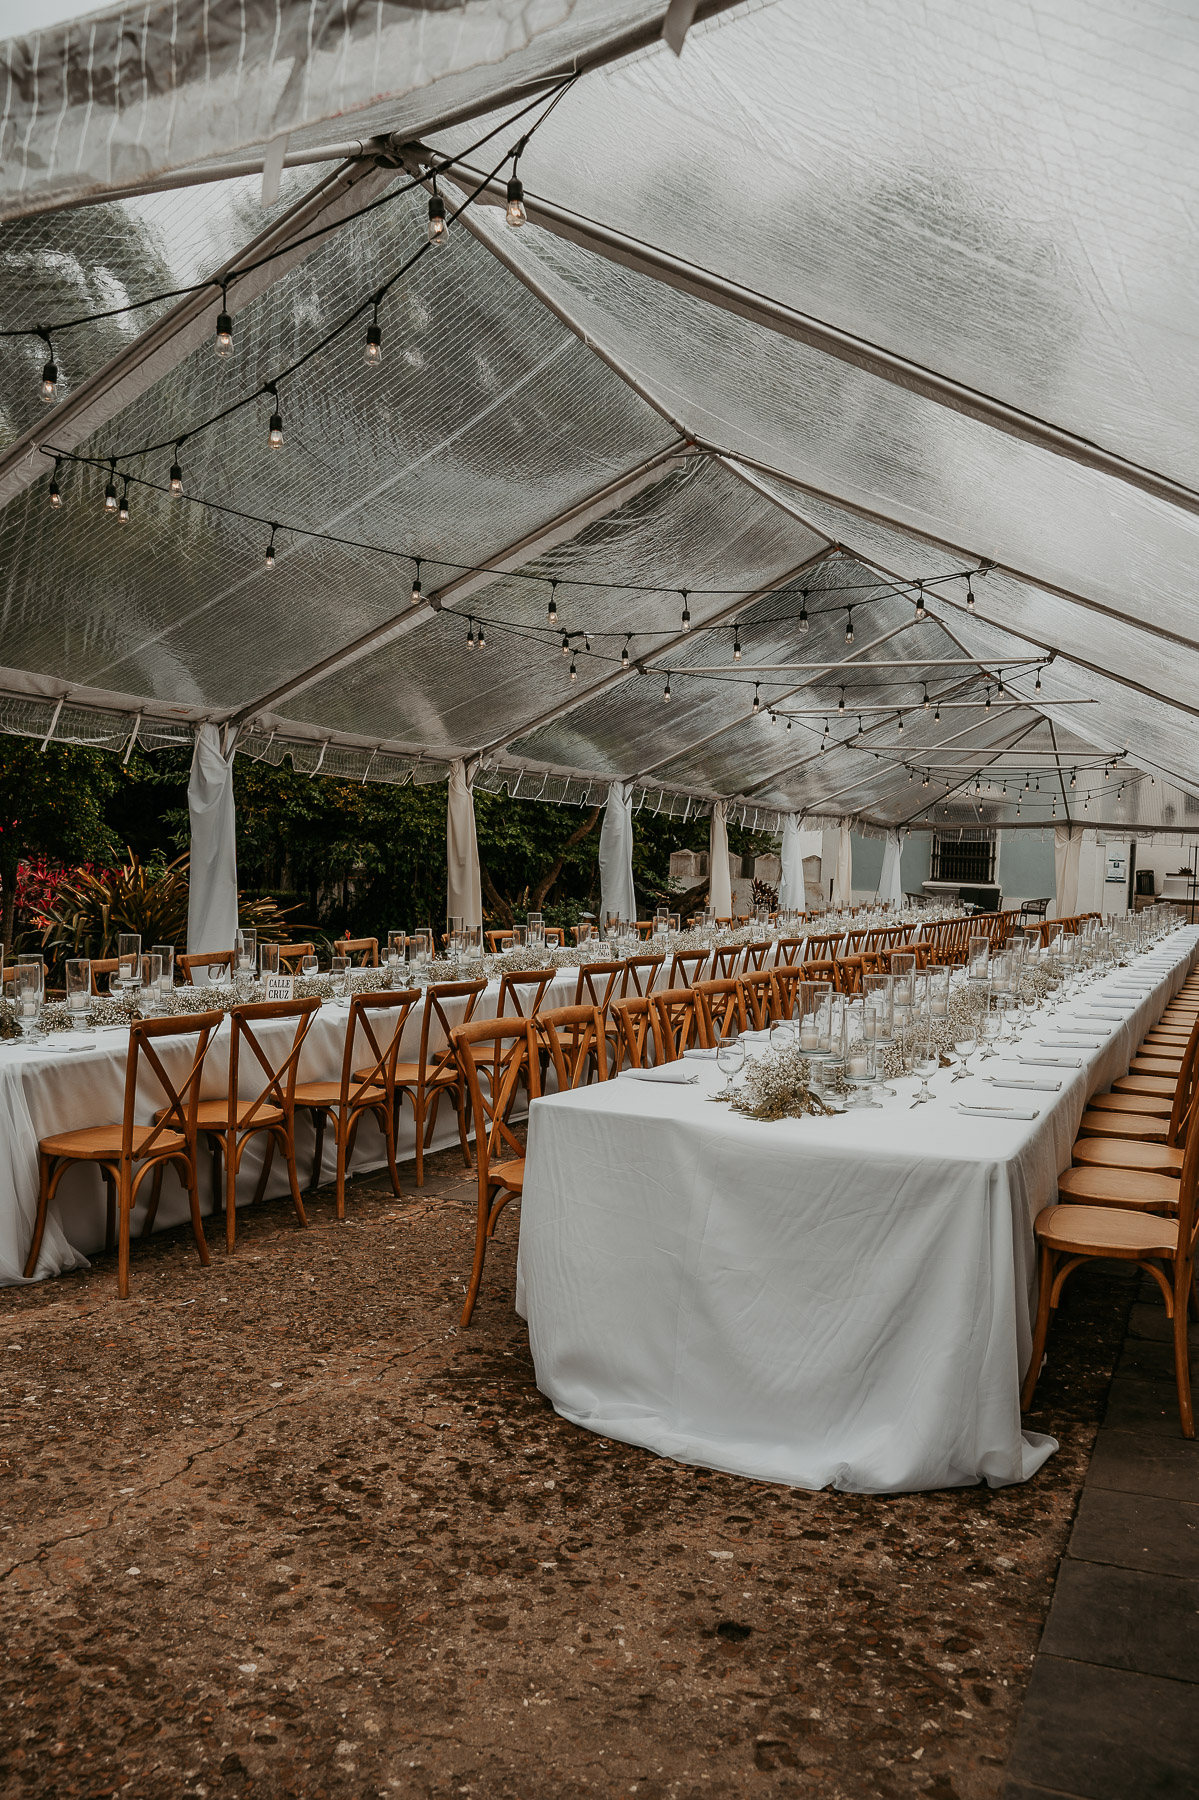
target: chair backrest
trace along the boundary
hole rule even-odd
[[[534,1023],[539,1040],[550,1051],[559,1092],[577,1088],[591,1079],[591,1070],[597,1080],[607,1079],[607,1044],[603,1010],[595,1004],[581,1004],[545,1010],[537,1015]]]
[[[625,965],[619,960],[580,963],[574,1000],[576,1006],[589,1004],[598,1007],[601,1012],[605,1011],[612,996],[617,981],[622,974]]]
[[[836,960],[836,982],[838,991],[844,994],[856,995],[861,993],[865,974],[879,973],[880,953],[863,952],[858,954],[841,957]]]
[[[425,989],[425,1008],[422,1019],[417,1082],[419,1088],[431,1073],[454,1060],[452,1036],[454,1030],[470,1023],[479,998],[489,984],[484,978],[478,980],[432,984]],[[461,1017],[451,1020],[444,1008],[460,1000],[466,1002]],[[435,1032],[440,1040],[433,1045],[432,1065],[430,1059],[430,1044]]]
[[[91,991],[92,995],[97,996],[102,992],[97,977],[103,975],[110,975],[119,969],[120,961],[118,957],[91,959],[90,970]]]
[[[806,956],[808,960],[830,961],[834,958],[843,933],[838,931],[832,933],[810,936],[807,941]]]
[[[672,961],[667,986],[672,989],[676,987],[689,989],[694,981],[701,973],[710,956],[710,952],[706,950],[675,952]]]
[[[279,949],[280,966],[286,965],[295,968],[304,957],[314,955],[316,946],[311,942],[302,942],[293,944],[280,944]]]
[[[734,1027],[740,1031],[746,1028],[744,1000],[736,977],[728,976],[695,983],[694,988],[696,1030],[700,1047],[713,1048],[720,1037],[726,1035]]]
[[[359,966],[379,967],[379,946],[377,937],[345,938],[334,940],[334,954],[347,956],[358,961]]]
[[[695,998],[691,989],[670,989],[650,996],[650,1018],[655,1044],[655,1060],[659,1063],[677,1060],[695,1040],[696,1030]]]
[[[772,1021],[775,996],[774,971],[769,969],[752,970],[740,977],[739,984],[743,999],[744,1012],[750,1028],[754,1030],[765,1030]]]
[[[530,971],[507,972],[502,976],[496,1017],[533,1017],[537,1013],[546,990],[554,978],[556,971],[552,968]]]
[[[742,957],[743,945],[727,945],[713,949],[711,961],[712,973],[710,979],[715,980],[730,977],[737,973]]]
[[[763,968],[767,954],[773,946],[770,940],[758,943],[750,943],[744,946],[744,961],[743,966],[746,971],[757,971]]]
[[[1172,1103],[1167,1142],[1176,1146],[1197,1134],[1191,1130],[1199,1082],[1199,1019],[1197,1019],[1184,1049]]]
[[[342,1105],[362,1103],[368,1088],[393,1088],[401,1037],[411,1010],[421,1000],[421,989],[412,989],[358,994],[351,999],[344,1047],[340,1099]],[[360,1032],[369,1047],[366,1060],[355,1054],[355,1045]],[[386,1024],[377,1032],[372,1015],[385,1014]]]
[[[880,958],[884,966],[882,972],[891,973],[893,969],[893,960],[896,955],[914,954],[915,958],[915,968],[921,970],[926,967],[928,947],[926,943],[909,943],[880,953]]]
[[[776,964],[770,972],[773,985],[772,1018],[776,1020],[791,1020],[795,1017],[796,991],[799,983],[806,978],[803,965],[796,963]]]
[[[664,961],[664,954],[641,954],[625,959],[621,988],[621,998],[628,996],[631,989],[634,996],[643,997],[651,991]]]
[[[153,1074],[166,1100],[149,1134],[138,1144],[139,1159],[153,1153],[165,1132],[179,1132],[194,1141],[203,1066],[212,1035],[220,1026],[225,1014],[217,1009],[162,1019],[139,1020],[130,1029],[122,1124],[122,1160],[131,1159],[139,1079],[146,1067]],[[180,1082],[167,1071],[157,1051],[163,1042],[188,1036],[197,1037],[191,1063]]]
[[[452,1029],[451,1041],[470,1099],[475,1128],[479,1194],[484,1203],[490,1204],[489,1181],[493,1163],[524,1158],[524,1149],[508,1121],[520,1085],[526,1083],[530,1101],[540,1095],[540,1068],[533,1020],[515,1016],[466,1024]],[[487,1047],[490,1053],[481,1057],[474,1054],[477,1047]]]
[[[251,1128],[266,1107],[279,1107],[289,1116],[293,1109],[295,1084],[300,1053],[314,1014],[320,1009],[320,998],[312,997],[287,1001],[250,1003],[233,1007],[230,1011],[232,1027],[229,1061],[229,1119],[237,1121],[239,1130]],[[282,1056],[266,1051],[258,1039],[257,1028],[264,1020],[295,1019],[295,1029],[290,1047]],[[243,1057],[251,1075],[263,1079],[247,1112],[241,1114],[238,1109]]]
[[[775,966],[796,964],[800,961],[803,948],[807,941],[806,937],[790,937],[778,939],[776,943]]]
[[[626,1056],[630,1067],[637,1068],[647,1066],[646,1054],[651,1042],[651,1003],[648,997],[639,995],[615,1000],[610,1005],[610,1015],[618,1030],[616,1057],[616,1070],[623,1066]]]
[[[495,954],[510,947],[514,940],[514,932],[510,930],[488,930],[485,934],[486,942],[490,953]]]
[[[1194,1263],[1199,1240],[1199,1129],[1188,1134],[1179,1184],[1177,1224],[1179,1253],[1175,1264],[1174,1305],[1185,1310],[1194,1292]]]
[[[829,982],[835,986],[836,980],[836,962],[831,959],[817,959],[804,962],[801,966],[803,979]]]
[[[231,950],[180,954],[175,957],[176,967],[181,970],[185,981],[191,985],[196,985],[193,970],[210,966],[231,967],[235,953]],[[109,967],[107,958],[102,967]],[[114,960],[110,966],[116,967]],[[93,970],[98,966],[93,962]]]

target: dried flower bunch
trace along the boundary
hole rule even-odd
[[[792,1117],[813,1116],[832,1116],[839,1110],[829,1105],[812,1087],[812,1063],[794,1047],[780,1050],[769,1049],[747,1062],[745,1081],[730,1103],[733,1111],[760,1121],[770,1122]],[[853,1087],[842,1079],[836,1086],[836,1091],[850,1093]]]

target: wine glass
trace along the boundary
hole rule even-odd
[[[302,957],[300,966],[301,973],[305,979],[311,979],[317,976],[319,972],[319,958],[314,954],[307,954]]]
[[[351,963],[348,955],[334,955],[331,959],[331,972],[333,980],[334,995],[339,998],[347,998],[350,991],[350,972]]]
[[[999,1042],[1003,1028],[1003,1012],[999,1004],[997,996],[989,996],[984,998],[979,1020],[981,1036],[985,1046],[980,1061],[990,1060],[999,1053],[993,1046]]]
[[[913,1061],[913,1071],[921,1078],[921,1086],[912,1103],[912,1107],[932,1101],[935,1097],[928,1085],[929,1079],[938,1071],[939,1059],[932,1031],[932,1016],[929,1012],[921,1017]]]
[[[734,1077],[742,1070],[745,1060],[745,1048],[739,1032],[734,1029],[720,1035],[717,1044],[717,1066],[726,1079],[725,1089],[717,1097],[723,1100],[732,1100],[735,1096]]]
[[[979,1007],[977,1002],[967,1008],[962,1029],[963,1035],[955,1039],[955,1048],[959,1055],[959,1065],[951,1077],[952,1083],[970,1076],[969,1058],[977,1050],[979,1043]]]

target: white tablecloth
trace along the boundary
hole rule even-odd
[[[696,1061],[696,1087],[657,1085],[623,1078],[533,1103],[521,1221],[517,1306],[528,1322],[538,1384],[560,1414],[581,1426],[677,1459],[803,1487],[885,1493],[1027,1479],[1057,1447],[1053,1439],[1021,1431],[1018,1386],[1030,1352],[1036,1273],[1031,1221],[1053,1197],[1088,1097],[1116,1078],[1193,963],[1197,933],[1188,927],[1048,1018],[981,1072],[1062,1079],[1061,1093],[1025,1093],[936,1076],[937,1102],[910,1110],[911,1081],[882,1110],[759,1124],[708,1100],[722,1080],[712,1064]],[[1038,1045],[1105,1002],[1124,1017],[1098,1051],[1078,1050],[1079,1070],[1022,1068],[1008,1058],[1055,1053]],[[1037,1106],[1035,1121],[995,1121],[954,1111],[950,1101]],[[1151,980],[1143,1000],[1118,994]]]
[[[38,1189],[38,1139],[54,1132],[119,1122],[122,1112],[128,1041],[126,1029],[54,1036],[35,1047],[0,1044],[0,1286],[20,1283],[35,1221]],[[87,1257],[104,1246],[105,1199],[102,1179],[96,1167],[80,1163],[65,1174],[49,1216],[34,1279],[88,1266]],[[315,1017],[303,1047],[298,1079],[304,1081],[340,1079],[349,1003],[326,1002]],[[202,1092],[205,1098],[222,1097],[228,1085],[228,1023],[215,1035],[206,1060]],[[384,1165],[383,1135],[371,1117],[362,1121],[351,1167],[357,1173]],[[188,1219],[186,1194],[173,1171],[167,1170],[155,1228],[174,1226]],[[257,1135],[247,1148],[239,1178],[239,1199],[247,1201],[255,1190],[267,1139]],[[308,1185],[315,1145],[309,1114],[296,1114],[297,1161],[302,1189]],[[542,1003],[547,1007],[573,1003],[578,971],[559,970]],[[293,1023],[265,1024],[257,1033],[267,1052],[285,1056],[294,1032]],[[457,1142],[457,1119],[450,1101],[444,1101],[439,1111],[433,1148]],[[194,1039],[184,1039],[173,1051],[157,1046],[170,1072],[180,1080],[188,1068]],[[401,1060],[417,1059],[424,1003],[410,1014],[401,1047]],[[164,1098],[152,1077],[146,1078],[139,1096],[138,1121],[147,1123]],[[408,1158],[414,1151],[413,1111],[406,1102],[401,1110],[397,1157]],[[199,1176],[202,1210],[210,1213],[212,1164],[201,1139]],[[255,1061],[245,1056],[241,1072],[242,1098],[251,1098],[260,1088]],[[479,1019],[495,1016],[500,984],[497,980],[481,995],[474,1016]],[[288,1194],[286,1167],[277,1155],[267,1189],[270,1195]],[[323,1147],[323,1179],[333,1178],[336,1154],[330,1132]],[[146,1203],[140,1200],[131,1227],[137,1235]],[[431,1053],[442,1046],[440,1030],[431,1039]],[[80,1044],[79,1051],[54,1047]]]

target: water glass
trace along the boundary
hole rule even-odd
[[[118,958],[118,971],[123,985],[130,987],[141,985],[141,935],[133,933],[123,933],[118,936],[117,954]]]
[[[914,953],[892,953],[890,960],[890,971],[893,982],[893,1005],[896,1013],[906,1014],[913,1004],[914,996],[914,976],[916,968],[916,957]]]
[[[91,1003],[91,964],[89,959],[71,959],[66,962],[65,971],[67,1004],[73,1028],[82,1029],[87,1028],[87,1017]]]
[[[772,1050],[778,1052],[789,1051],[795,1048],[797,1043],[795,1026],[791,1020],[779,1019],[771,1024],[769,1032],[769,1045]]]
[[[350,990],[350,972],[351,962],[349,957],[345,955],[334,955],[331,959],[331,971],[335,996],[339,998],[345,998],[349,996]]]
[[[237,973],[244,977],[252,977],[255,971],[256,947],[256,929],[239,929],[236,934],[235,959]]]
[[[302,957],[300,964],[301,975],[306,979],[315,978],[319,973],[319,958],[314,954],[307,954]]]
[[[40,958],[35,962],[20,961],[17,966],[14,988],[14,1005],[21,1034],[26,1041],[34,1041],[42,1037],[41,1024],[44,999],[44,967]]]
[[[158,956],[160,960],[160,970],[158,986],[161,995],[166,996],[173,992],[174,980],[174,959],[175,953],[173,944],[157,944],[152,946],[151,957]]]
[[[400,967],[406,959],[407,953],[407,934],[402,930],[396,930],[388,931],[387,944],[387,966],[393,970]]]
[[[983,935],[972,935],[968,942],[967,974],[969,980],[986,980],[989,971],[990,937]]]
[[[542,912],[531,912],[527,914],[526,941],[530,948],[539,948],[543,946],[545,941],[544,928],[544,918]]]
[[[280,967],[280,945],[276,943],[269,943],[263,942],[258,949],[258,956],[260,977],[265,980],[268,975],[278,975]]]

